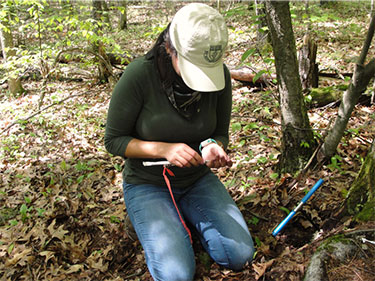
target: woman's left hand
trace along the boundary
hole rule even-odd
[[[203,148],[201,152],[202,153],[202,157],[208,167],[213,168],[218,168],[226,166],[230,167],[231,165],[232,167],[232,161],[221,146],[215,143],[211,143]]]

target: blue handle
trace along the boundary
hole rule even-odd
[[[302,205],[307,202],[307,201],[318,188],[322,185],[323,181],[322,179],[319,179],[313,187],[303,198],[294,210],[290,212],[288,216],[273,230],[272,235],[275,237],[281,230],[291,219]]]
[[[296,213],[293,209],[293,211],[291,211],[287,217],[276,227],[272,233],[273,236],[276,236],[279,232],[289,221],[295,214]]]
[[[306,203],[306,202],[319,187],[320,187],[323,182],[323,180],[321,179],[319,179],[310,191],[305,195],[301,201],[301,202]]]

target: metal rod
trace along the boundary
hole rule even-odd
[[[170,162],[166,160],[161,160],[163,161],[144,161],[142,162],[143,166],[159,166],[159,165],[163,166],[165,165],[170,166],[174,166],[174,165],[170,163]],[[206,159],[205,164],[206,164],[210,161],[208,161]]]
[[[162,165],[162,166],[166,165],[170,165],[172,164],[168,161],[166,160],[164,161],[144,161],[143,164],[145,166],[157,166]]]
[[[302,205],[306,203],[315,191],[322,185],[323,181],[322,179],[319,179],[313,187],[303,198],[299,203],[294,209],[294,210],[290,212],[288,216],[273,230],[272,235],[275,237],[281,230],[291,219],[295,214],[302,206]]]

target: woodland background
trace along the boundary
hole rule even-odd
[[[130,241],[124,230],[124,216],[126,212],[122,197],[121,182],[122,159],[108,154],[103,145],[107,109],[114,84],[128,63],[148,50],[179,8],[188,2],[156,1],[55,1],[16,0],[1,2],[0,20],[3,33],[12,33],[13,51],[1,57],[0,77],[0,280],[150,280],[139,241]],[[228,151],[234,162],[233,167],[216,170],[245,216],[256,245],[255,261],[240,272],[234,272],[218,267],[203,250],[199,243],[195,243],[197,266],[196,280],[302,280],[317,252],[323,252],[330,241],[356,245],[340,259],[331,252],[321,258],[325,263],[324,270],[328,280],[375,280],[375,245],[374,222],[364,222],[342,211],[350,188],[358,174],[375,136],[375,106],[371,98],[375,91],[372,80],[364,94],[368,96],[357,104],[336,153],[329,161],[311,166],[303,173],[279,173],[276,168],[281,145],[280,115],[272,47],[266,37],[267,27],[262,24],[254,1],[212,1],[207,3],[219,9],[228,23],[230,40],[224,63],[231,69],[249,68],[256,77],[246,82],[233,79],[233,108]],[[315,137],[320,140],[337,114],[340,98],[323,104],[314,103],[314,90],[339,96],[347,89],[369,25],[372,6],[371,1],[329,2],[290,2],[290,8],[297,49],[301,48],[304,36],[308,30],[318,45],[317,58],[320,73],[318,89],[310,89],[304,95],[309,118]],[[294,207],[319,178],[324,179],[324,184],[275,239],[270,233]],[[270,75],[269,83],[253,83],[262,75]],[[13,94],[12,82],[22,85]],[[373,46],[368,55],[373,58],[375,53]]]

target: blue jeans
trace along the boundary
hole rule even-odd
[[[195,271],[195,261],[193,249],[187,232],[180,221],[167,187],[147,184],[135,185],[124,182],[123,186],[125,202],[128,214],[145,252],[146,263],[151,274],[155,280],[174,281],[193,280]],[[222,183],[214,173],[210,172],[188,188],[172,188],[174,196],[181,214],[198,235],[203,246],[215,262],[229,269],[238,270],[242,269],[246,262],[251,262],[254,252],[253,242],[247,226],[242,215]]]

